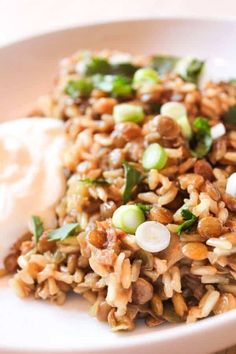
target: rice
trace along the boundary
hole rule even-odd
[[[65,127],[70,144],[63,157],[67,186],[66,193],[56,207],[59,227],[71,223],[79,223],[81,229],[63,240],[52,241],[48,239],[48,230],[44,231],[36,245],[31,233],[27,239],[21,240],[5,261],[5,267],[8,272],[17,271],[9,283],[19,297],[26,297],[30,295],[62,305],[66,300],[67,294],[72,292],[84,297],[91,305],[90,314],[108,323],[113,331],[134,330],[136,318],[143,317],[148,327],[157,326],[164,322],[193,322],[211,315],[225,312],[236,308],[236,199],[225,194],[228,176],[236,171],[235,161],[236,133],[224,118],[231,106],[236,106],[236,85],[228,82],[206,82],[201,90],[195,82],[191,82],[172,71],[160,75],[159,82],[130,87],[130,77],[108,75],[108,82],[92,89],[85,95],[79,93],[76,84],[82,77],[83,64],[95,57],[102,61],[103,71],[114,52],[104,51],[85,56],[84,52],[79,52],[61,62],[55,86],[50,94],[40,98],[37,109],[44,116],[51,116],[65,121]],[[112,222],[113,212],[124,203],[124,192],[127,187],[127,176],[124,169],[125,160],[141,175],[141,180],[134,185],[127,204],[144,204],[146,220],[156,221],[166,225],[171,234],[170,246],[156,254],[145,251],[138,246],[134,235],[114,226]],[[226,134],[211,142],[211,147],[200,157],[193,154],[194,146],[190,148],[189,141],[178,122],[171,117],[160,114],[160,106],[169,101],[181,102],[187,110],[188,121],[192,128],[192,134],[197,134],[194,126],[196,117],[206,117],[209,128],[221,122],[226,125]],[[167,160],[163,169],[151,168],[148,172],[144,167],[142,161],[144,151],[151,143],[158,143],[164,148]],[[127,103],[140,107],[144,113],[143,121],[115,121],[114,110],[119,103]],[[122,70],[135,70],[139,67],[152,65],[154,57],[130,56],[131,60]],[[194,217],[190,224],[183,217],[185,209]],[[101,79],[101,72],[95,72],[98,76],[91,76],[95,80]],[[123,89],[120,95],[108,91]],[[68,84],[71,80],[76,82],[68,89]],[[120,80],[126,80],[124,86],[120,87]],[[90,65],[87,70],[97,70]],[[111,78],[118,80],[111,85]]]

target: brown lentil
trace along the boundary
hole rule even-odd
[[[173,220],[173,216],[171,212],[167,209],[163,208],[165,207],[160,207],[154,206],[150,211],[150,220],[157,221],[163,224],[167,224],[172,222]]]
[[[101,249],[104,247],[106,240],[106,234],[102,231],[97,230],[93,230],[89,233],[88,237],[88,241],[95,247]]]
[[[207,239],[213,237],[219,237],[222,233],[222,225],[219,219],[215,218],[217,217],[208,216],[199,220],[198,227],[198,231],[201,236],[205,239]]]
[[[212,181],[214,178],[213,170],[211,166],[207,161],[203,159],[204,160],[197,160],[194,166],[194,173],[200,175],[206,180]]]
[[[193,260],[199,261],[202,260],[206,259],[208,255],[208,251],[207,247],[203,244],[198,242],[189,242],[182,247],[182,251],[185,256]]]
[[[177,138],[179,136],[180,132],[180,128],[178,124],[171,118],[164,116],[161,115],[157,116],[158,120],[157,119],[156,129],[159,134],[160,134],[161,138],[168,140],[172,140]]]
[[[142,278],[138,278],[137,281],[132,284],[132,299],[133,303],[141,305],[147,303],[153,296],[153,287],[149,282]]]
[[[117,100],[113,98],[109,98],[105,97],[104,99],[103,97],[98,99],[97,99],[93,105],[93,109],[95,113],[100,114],[111,114],[113,110],[113,107],[117,104]]]

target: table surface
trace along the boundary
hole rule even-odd
[[[196,17],[214,17],[236,17],[236,0],[197,0],[118,0],[26,0],[0,0],[0,46],[37,34],[75,25],[112,20],[158,17],[174,16],[183,17],[189,16]],[[219,354],[236,354],[236,345],[235,347],[216,353]]]

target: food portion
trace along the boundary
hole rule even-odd
[[[23,118],[17,120],[0,124],[0,223],[1,227],[0,240],[0,269],[3,268],[3,262],[6,256],[8,256],[12,245],[16,243],[20,237],[29,232],[29,225],[31,222],[31,216],[36,215],[42,219],[43,223],[46,228],[53,228],[57,226],[57,221],[55,211],[55,207],[65,192],[66,180],[63,171],[61,156],[65,147],[66,139],[62,121],[50,118]],[[17,263],[10,255],[8,258],[8,268]]]
[[[207,82],[199,87],[198,82],[204,66],[203,62],[192,57],[182,58],[166,56],[133,56],[121,53],[105,51],[99,53],[79,52],[61,62],[56,84],[51,94],[40,98],[38,110],[44,120],[48,115],[64,122],[69,144],[64,153],[64,171],[67,182],[66,192],[55,208],[58,222],[56,227],[46,227],[32,205],[33,227],[32,233],[12,250],[17,260],[17,271],[10,283],[20,297],[26,297],[32,294],[35,298],[63,304],[70,292],[81,295],[91,303],[90,313],[103,321],[107,321],[113,331],[132,330],[138,318],[142,318],[149,327],[157,326],[164,322],[192,322],[212,315],[216,315],[236,308],[236,130],[236,86],[234,82]],[[51,176],[51,187],[55,181]]]

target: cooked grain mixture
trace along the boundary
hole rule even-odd
[[[55,86],[51,94],[40,98],[38,110],[42,116],[50,116],[64,120],[70,144],[64,156],[65,174],[67,178],[67,192],[57,207],[58,230],[44,230],[41,220],[37,216],[33,217],[33,234],[25,235],[5,261],[7,271],[17,271],[10,283],[20,297],[25,297],[33,294],[35,298],[63,304],[69,291],[81,295],[91,303],[91,314],[100,320],[108,322],[113,331],[132,330],[138,318],[143,318],[147,326],[157,326],[164,322],[191,322],[236,308],[236,88],[235,82],[207,82],[199,87],[198,82],[204,63],[194,58],[178,58],[166,56],[136,57],[121,53],[105,51],[99,53],[79,52],[61,62]]]

